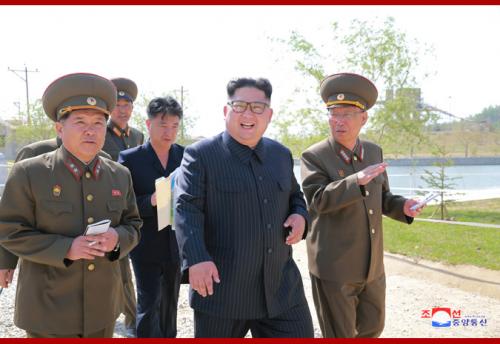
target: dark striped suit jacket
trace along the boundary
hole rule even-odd
[[[295,305],[306,303],[300,273],[292,257],[292,248],[285,244],[286,231],[282,224],[291,213],[301,214],[308,221],[308,216],[303,195],[293,173],[293,160],[289,149],[272,140],[263,137],[254,150],[235,141],[228,133],[224,132],[212,138],[198,142],[186,148],[180,170],[176,178],[176,202],[175,217],[176,233],[182,260],[182,270],[186,271],[189,266],[205,261],[213,261],[218,269],[221,282],[215,285],[214,295],[203,298],[196,293],[190,292],[190,304],[196,310],[224,318],[239,319],[251,319],[277,316]]]

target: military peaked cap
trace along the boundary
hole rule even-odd
[[[114,84],[117,90],[117,99],[125,99],[131,102],[134,102],[136,98],[138,93],[138,89],[136,83],[133,81],[129,79],[125,78],[113,78],[115,79],[111,79],[111,80]]]
[[[66,115],[73,111],[83,109],[96,109],[102,111],[105,115],[109,116],[116,104],[116,89],[113,83],[109,80],[98,75],[86,73],[76,73],[63,76],[57,79],[50,84],[45,91],[42,97],[43,108],[48,117],[54,121],[57,121]]]
[[[378,95],[377,89],[371,81],[360,75],[352,73],[338,73],[327,77],[320,83],[320,93],[323,100],[326,104],[328,109],[336,106],[349,105],[355,106],[365,111],[371,108],[376,102]]]

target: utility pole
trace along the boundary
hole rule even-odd
[[[184,114],[184,104],[183,106],[184,99],[184,95],[185,91],[187,93],[188,91],[184,89],[184,88],[181,84],[180,93],[180,104],[183,112]],[[181,139],[184,140],[185,138],[184,134],[185,136],[184,120],[181,123]],[[175,90],[176,93],[179,90]]]
[[[23,70],[16,69],[12,69],[8,66],[8,70],[12,72],[21,79],[25,82],[26,92],[27,111],[27,115],[28,125],[31,125],[31,120],[29,108],[29,88],[28,77],[28,73],[33,72],[38,72],[38,69],[32,70],[28,70],[27,66],[25,65]],[[17,73],[20,72],[24,72],[24,77],[20,74]]]

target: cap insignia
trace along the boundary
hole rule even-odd
[[[97,102],[95,98],[93,97],[88,97],[87,99],[87,103],[92,106],[96,105]]]
[[[125,96],[125,92],[121,91],[119,91],[118,94],[120,96]]]
[[[337,100],[344,100],[345,99],[345,95],[342,93],[341,93],[337,95]]]

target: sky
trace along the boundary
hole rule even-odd
[[[477,113],[487,106],[500,104],[499,82],[500,78],[500,46],[495,37],[500,31],[500,6],[0,6],[0,119],[7,119],[17,114],[18,109],[14,103],[19,102],[23,111],[26,105],[25,83],[7,68],[39,70],[28,74],[30,101],[40,98],[49,83],[62,75],[77,72],[92,72],[109,78],[128,77],[138,84],[140,94],[151,96],[160,95],[182,87],[186,90],[186,116],[196,117],[196,124],[192,134],[207,136],[215,134],[224,129],[222,108],[226,102],[225,86],[230,79],[241,76],[266,77],[272,82],[274,88],[272,105],[277,110],[289,98],[294,88],[301,87],[304,78],[294,71],[293,64],[286,49],[268,38],[287,38],[293,30],[297,30],[313,41],[328,44],[328,24],[335,21],[345,25],[356,18],[364,20],[393,16],[397,27],[411,38],[434,47],[434,55],[422,57],[423,70],[435,71],[420,84],[425,102],[461,117]],[[325,63],[330,67],[329,74],[343,71]]]

